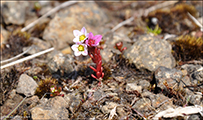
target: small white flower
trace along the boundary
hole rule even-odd
[[[78,56],[82,54],[82,55],[87,56],[88,55],[87,46],[86,44],[77,43],[77,44],[72,45],[71,48],[73,49],[75,57],[76,56]]]
[[[77,43],[80,42],[80,43],[85,42],[83,41],[87,39],[89,34],[88,35],[87,31],[85,27],[83,27],[80,32],[79,30],[74,30],[73,33],[75,37],[73,40],[73,42]]]
[[[52,94],[53,93],[56,91],[55,87],[52,87],[51,90]]]

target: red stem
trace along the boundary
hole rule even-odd
[[[92,77],[96,79],[103,78],[104,77],[104,73],[101,71],[103,71],[102,64],[102,59],[100,53],[100,49],[99,49],[96,47],[89,47],[88,49],[88,53],[90,57],[91,57],[93,62],[96,64],[96,68],[95,68],[91,66],[90,67],[95,73],[96,71],[96,76],[92,74],[91,75]]]

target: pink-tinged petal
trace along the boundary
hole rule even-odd
[[[88,51],[86,50],[85,49],[82,53],[82,55],[87,56],[88,55]]]
[[[91,46],[98,46],[99,44],[98,42],[96,45],[96,43]]]
[[[84,26],[81,30],[81,32],[84,34],[88,32],[86,30]]]
[[[88,39],[92,39],[94,36],[92,32],[90,32],[88,38]]]
[[[85,35],[87,39],[89,37],[89,33],[87,33]]]
[[[85,44],[80,44],[84,46],[84,50],[87,50],[87,45]]]
[[[96,44],[92,44],[91,46],[98,46]]]
[[[74,54],[76,56],[80,56],[81,54],[81,52],[77,51],[75,51]]]
[[[75,37],[77,37],[82,34],[81,33],[79,30],[73,30],[73,33]]]
[[[80,44],[83,45],[85,49],[87,49],[87,45],[85,44]]]
[[[90,46],[88,43],[89,40],[87,39],[85,42],[86,45]]]
[[[95,35],[94,37],[95,43],[99,43],[101,41],[102,37],[102,35]]]
[[[74,51],[78,51],[78,46],[80,45],[75,44],[71,46],[72,50]]]
[[[73,42],[77,43],[80,42],[79,39],[79,37],[75,37],[73,40]]]
[[[82,43],[80,42],[76,42],[77,45],[80,45]]]
[[[94,45],[96,46],[100,45],[99,44],[99,42]]]

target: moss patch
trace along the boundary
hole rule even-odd
[[[203,41],[202,37],[197,38],[192,36],[186,35],[184,36],[182,36],[178,37],[176,41],[172,43],[173,47],[173,51],[172,52],[173,54],[176,59],[176,60],[184,62],[187,61],[194,60],[198,60],[203,58]]]

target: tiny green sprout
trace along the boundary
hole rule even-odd
[[[33,79],[38,79],[38,77],[37,76],[33,76]]]
[[[147,26],[148,33],[153,33],[155,35],[159,35],[162,31],[163,30],[159,27],[158,23],[155,28],[154,29],[154,30],[150,28]]]
[[[41,10],[42,7],[39,2],[35,2],[34,5],[34,9],[37,11]]]

